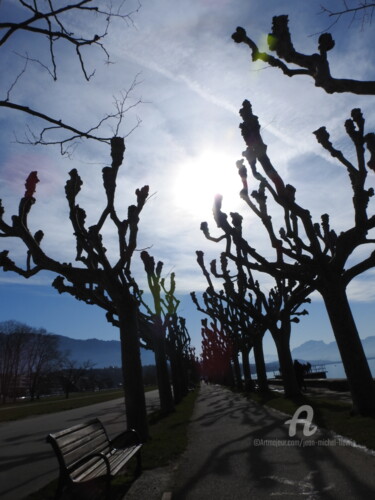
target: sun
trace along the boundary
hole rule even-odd
[[[211,150],[206,150],[194,157],[190,157],[177,166],[177,172],[172,186],[173,192],[174,203],[177,208],[196,218],[204,219],[211,216],[213,201],[216,194],[223,195],[225,204],[231,212],[234,201],[239,199],[238,194],[241,188],[241,182],[237,172],[236,163],[236,158],[232,155],[227,154]]]

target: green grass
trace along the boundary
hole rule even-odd
[[[271,391],[263,396],[258,393],[251,393],[249,397],[254,400],[263,405],[269,406],[287,414],[292,415],[298,407],[304,404],[310,405],[314,411],[314,423],[321,427],[353,440],[357,443],[365,446],[370,449],[375,450],[375,418],[356,415],[351,415],[351,404],[335,400],[317,396],[308,397],[303,395],[292,400],[285,398],[282,394]]]
[[[186,449],[187,443],[187,430],[193,411],[196,399],[198,395],[198,390],[190,392],[176,408],[175,412],[163,418],[155,418],[155,414],[151,416],[151,420],[150,431],[151,439],[144,445],[142,453],[142,461],[144,469],[151,469],[157,467],[163,467],[174,461]]]
[[[55,396],[32,401],[24,400],[12,404],[0,405],[0,422],[16,420],[32,416],[69,410],[124,397],[123,389],[110,390],[93,392],[87,392],[71,393],[68,399],[63,396]],[[152,390],[156,389],[156,386],[146,388],[146,392]]]
[[[198,390],[190,392],[179,405],[176,406],[176,411],[165,417],[161,417],[157,411],[149,416],[150,430],[150,440],[143,445],[142,452],[142,462],[143,470],[152,469],[158,467],[162,467],[174,462],[182,453],[185,449],[187,445],[187,430],[193,411],[196,399],[198,395]],[[125,474],[122,474],[113,479],[111,487],[111,500],[121,500],[134,481],[134,474],[135,460],[133,460]],[[25,500],[52,500],[55,494],[57,485],[57,479],[39,491],[28,496]]]

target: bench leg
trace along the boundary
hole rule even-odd
[[[135,477],[137,477],[141,475],[142,471],[142,462],[140,450],[137,454],[137,463],[135,471]]]
[[[62,477],[61,474],[59,477],[58,484],[55,495],[55,500],[59,500],[62,496],[65,488],[66,486],[65,481]]]

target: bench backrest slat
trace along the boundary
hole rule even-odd
[[[109,439],[105,430],[99,419],[95,419],[83,424],[81,424],[50,435],[48,439],[53,446],[59,459],[61,465],[65,466],[69,470],[74,463],[82,457],[94,453],[108,453],[110,449]]]

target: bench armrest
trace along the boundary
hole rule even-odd
[[[99,452],[95,453],[92,453],[83,457],[76,462],[71,466],[70,466],[68,470],[69,474],[74,471],[81,466],[85,464],[85,463],[93,458],[98,457],[100,458],[105,462],[107,471],[107,476],[110,476],[111,471],[110,467],[110,463],[108,459],[103,453]]]

